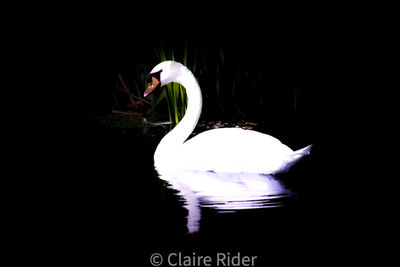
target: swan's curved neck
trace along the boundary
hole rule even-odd
[[[168,133],[161,141],[157,148],[156,153],[164,149],[177,149],[179,145],[182,145],[189,136],[196,126],[200,116],[202,107],[202,97],[200,88],[197,81],[194,76],[189,69],[182,65],[181,67],[177,69],[175,74],[171,81],[179,83],[186,89],[186,93],[188,98],[188,102],[186,112],[184,116],[180,122],[175,126],[173,130]],[[172,145],[175,148],[171,148]]]

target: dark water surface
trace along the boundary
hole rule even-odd
[[[222,203],[201,200],[198,205],[201,214],[198,232],[189,235],[187,225],[188,211],[185,207],[185,201],[176,189],[172,188],[168,182],[160,179],[153,166],[153,154],[158,143],[162,136],[159,130],[151,130],[145,134],[140,130],[131,130],[124,134],[117,130],[87,127],[81,133],[75,146],[79,149],[72,161],[77,171],[70,182],[78,196],[71,199],[75,207],[74,212],[77,216],[72,219],[73,235],[78,237],[74,245],[76,250],[97,258],[111,259],[115,264],[124,262],[134,266],[152,266],[149,261],[152,253],[160,253],[164,258],[172,253],[181,252],[185,255],[199,255],[215,257],[218,252],[242,253],[242,255],[258,256],[255,266],[269,266],[273,263],[308,263],[323,264],[339,255],[345,255],[349,245],[344,242],[344,232],[347,228],[345,212],[341,213],[342,197],[340,191],[346,185],[336,180],[325,161],[329,160],[328,145],[316,137],[311,154],[296,164],[289,172],[276,175],[274,179],[285,186],[286,192],[260,200],[258,209],[226,210],[219,210],[214,207]],[[162,266],[169,266],[165,261]]]

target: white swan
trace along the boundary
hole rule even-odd
[[[154,154],[154,167],[159,171],[163,169],[174,169],[221,172],[238,172],[272,174],[284,171],[303,156],[309,154],[311,145],[299,150],[294,151],[272,136],[255,131],[236,128],[224,128],[205,131],[188,140],[187,139],[195,127],[200,117],[202,106],[202,97],[200,88],[194,76],[188,68],[178,62],[170,61],[164,61],[153,68],[149,75],[151,81],[144,94],[144,98],[157,88],[172,82],[180,83],[185,88],[188,99],[187,110],[182,120],[160,142]]]

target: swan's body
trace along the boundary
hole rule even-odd
[[[169,168],[204,171],[227,172],[238,172],[271,174],[287,170],[290,166],[303,156],[310,153],[311,145],[299,150],[294,151],[272,136],[255,131],[236,128],[225,128],[206,131],[190,139],[186,140],[195,127],[200,117],[202,106],[202,97],[200,88],[193,74],[182,64],[172,61],[164,61],[156,66],[151,72],[152,82],[145,93],[145,97],[159,85],[162,86],[172,82],[180,83],[186,90],[188,101],[187,110],[182,120],[160,142],[154,154],[154,163],[157,170]]]

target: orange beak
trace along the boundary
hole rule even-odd
[[[154,89],[156,89],[160,82],[156,79],[158,78],[152,77],[152,82],[150,83],[149,84],[144,93],[144,97],[146,97],[153,92]]]

